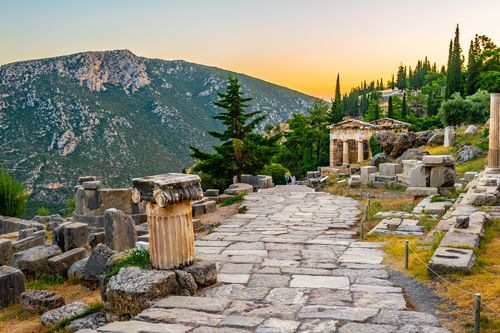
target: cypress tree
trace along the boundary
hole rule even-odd
[[[407,74],[406,67],[405,67],[401,64],[398,68],[398,70],[396,78],[396,86],[401,90],[405,90],[407,87]]]
[[[404,120],[406,120],[407,116],[407,108],[406,99],[406,95],[404,92],[403,94],[402,107],[401,114],[401,118]]]
[[[395,88],[394,74],[392,74],[392,77],[390,86],[393,91]]]
[[[449,98],[453,93],[458,92],[463,95],[464,90],[464,86],[462,68],[462,51],[460,46],[459,37],[459,26],[457,25],[455,32],[455,38],[454,36],[452,51],[449,63],[445,95],[446,98]]]
[[[467,75],[466,87],[466,91],[467,95],[471,95],[478,91],[478,84],[479,76],[480,72],[481,62],[478,58],[480,52],[480,48],[478,35],[476,35],[474,41],[471,40],[468,56]]]
[[[338,73],[337,77],[335,91],[335,95],[333,99],[332,98],[331,117],[331,121],[332,123],[336,123],[342,121],[344,114],[342,106],[342,101],[340,87],[340,78]]]
[[[387,116],[388,118],[392,118],[394,119],[393,105],[392,96],[393,95],[389,96],[388,105],[388,109]]]

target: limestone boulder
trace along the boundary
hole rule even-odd
[[[392,132],[386,131],[382,131],[375,134],[374,133],[374,137],[376,142],[387,155],[391,154],[393,148],[393,144],[395,137],[395,136]]]
[[[429,152],[423,149],[417,148],[411,148],[407,150],[406,150],[401,156],[397,158],[397,161],[400,162],[404,160],[422,160],[423,156],[429,155]]]
[[[41,320],[43,324],[48,325],[52,325],[64,319],[70,318],[82,314],[89,309],[88,305],[80,302],[75,302],[70,304],[66,305],[50,310],[46,312],[41,316]]]
[[[185,294],[187,296],[193,295],[196,293],[197,289],[197,285],[195,281],[193,276],[189,273],[181,270],[175,270],[175,271],[181,294]]]
[[[13,266],[21,270],[24,274],[29,275],[35,275],[38,273],[50,273],[48,267],[48,260],[53,257],[61,254],[62,252],[59,247],[55,245],[49,246],[37,246],[30,249],[18,252],[14,254],[12,258]]]
[[[248,194],[253,192],[253,186],[249,184],[241,183],[230,184],[229,188],[224,191],[225,194],[234,195],[241,193],[245,193]]]
[[[107,324],[108,323],[106,315],[104,312],[97,312],[76,320],[72,321],[66,328],[73,332],[83,332],[80,330],[94,330],[98,328]]]
[[[54,214],[46,216],[42,216],[36,215],[32,220],[40,223],[44,225],[46,230],[53,230],[60,225],[64,223],[64,219],[58,214]]]
[[[98,244],[94,249],[88,259],[86,263],[82,273],[80,277],[81,284],[91,289],[98,289],[100,281],[105,273],[106,265],[108,260],[115,252],[110,249],[104,244]]]
[[[11,240],[2,238],[0,238],[0,266],[6,265],[10,265],[12,253],[12,244]]]
[[[476,146],[469,145],[465,145],[457,152],[458,156],[457,163],[462,163],[481,157],[485,155],[485,152],[480,148]]]
[[[469,125],[465,131],[464,134],[467,135],[474,135],[477,131],[478,130],[477,126],[473,125]]]
[[[65,305],[64,298],[52,291],[44,290],[34,290],[32,291],[28,291],[21,294],[21,304],[24,308],[29,309],[33,311],[38,314],[41,314],[53,309],[58,308]]]
[[[438,133],[434,133],[429,139],[427,143],[427,145],[432,146],[440,146],[444,144],[444,133],[440,132],[436,132]]]
[[[146,270],[136,267],[127,267],[121,269],[118,274],[112,277],[108,283],[106,292],[107,298],[116,314],[121,315],[136,315],[145,309],[149,307],[149,302],[178,292],[179,288],[175,272],[167,270]]]
[[[392,151],[391,149],[390,155],[392,158],[396,158],[400,156],[406,151],[412,147],[413,147],[415,136],[415,134],[411,132],[407,132],[409,133],[400,133],[399,135],[395,135],[393,140],[392,143]]]
[[[87,246],[88,242],[89,228],[87,224],[78,222],[73,222],[64,224],[57,228],[53,232],[53,244],[58,246],[65,252],[75,248],[79,248]]]
[[[24,276],[21,270],[8,266],[0,266],[0,309],[18,303],[21,295],[24,291]]]
[[[391,158],[385,153],[379,153],[375,155],[374,155],[371,161],[371,165],[377,167],[382,163],[387,163],[391,162]]]
[[[80,279],[81,274],[82,274],[88,259],[88,257],[86,257],[71,264],[67,272],[67,276],[69,279],[73,278]]]
[[[194,263],[182,269],[192,275],[198,287],[206,287],[215,284],[217,281],[217,269],[215,263],[201,260],[196,260]]]
[[[433,131],[423,131],[415,133],[415,135],[413,147],[418,147],[427,145],[428,142],[430,138],[434,135]]]
[[[134,248],[137,240],[137,236],[135,228],[135,223],[131,217],[118,209],[111,208],[105,211],[105,233],[106,245],[112,250],[119,252]]]

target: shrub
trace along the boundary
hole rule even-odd
[[[439,113],[441,117],[444,124],[448,126],[451,125],[459,125],[466,122],[468,116],[472,111],[473,106],[471,101],[462,98],[462,96],[458,93],[454,93],[451,98],[443,102],[440,109]]]
[[[229,198],[228,198],[222,202],[220,206],[223,207],[229,206],[234,204],[238,202],[241,202],[246,194],[247,193],[239,193]]]
[[[0,215],[18,217],[22,216],[26,208],[26,203],[28,196],[25,192],[24,184],[16,180],[12,177],[2,168],[0,168]]]
[[[290,171],[287,169],[282,165],[278,163],[271,163],[267,165],[266,165],[262,171],[261,174],[271,176],[273,180],[273,183],[277,185],[284,185],[285,183],[285,179],[284,177],[286,172]]]
[[[48,209],[44,207],[39,207],[41,208],[38,208],[36,212],[38,214],[36,215],[43,216],[48,216],[50,214]]]
[[[134,266],[142,268],[147,269],[151,268],[151,263],[149,254],[148,250],[138,248],[134,248],[126,252],[126,253],[113,267],[106,275],[107,279],[113,276],[117,275],[121,268]]]
[[[373,156],[381,152],[382,152],[382,148],[380,146],[377,142],[374,135],[372,135],[369,142],[371,151]]]

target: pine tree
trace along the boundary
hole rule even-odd
[[[477,34],[473,42],[471,39],[468,56],[467,75],[466,87],[466,91],[467,95],[473,95],[478,89],[478,84],[481,66],[481,62],[478,58],[481,51],[479,43],[479,38]]]
[[[395,85],[394,74],[392,74],[392,77],[390,85],[392,91],[393,90],[395,89]]]
[[[392,118],[394,119],[393,103],[392,99],[392,96],[393,95],[389,96],[388,105],[388,109],[387,116],[388,118]]]
[[[338,73],[337,77],[335,91],[335,95],[333,99],[332,98],[331,117],[331,122],[333,123],[337,123],[341,121],[342,121],[344,114],[342,106],[342,101],[340,87],[340,78]]]
[[[407,87],[407,74],[406,67],[402,66],[404,65],[402,63],[398,68],[398,70],[396,78],[396,86],[401,90],[405,90]]]
[[[447,80],[446,86],[445,97],[448,98],[454,93],[457,92],[463,95],[464,89],[464,83],[462,69],[462,51],[460,46],[459,35],[459,26],[457,25],[455,32],[455,36],[453,42],[452,52],[449,61]]]
[[[406,95],[407,94],[403,93],[402,107],[401,112],[401,118],[404,120],[406,120],[407,116],[407,110]]]
[[[205,153],[194,147],[190,146],[192,151],[191,156],[199,161],[193,168],[193,172],[199,172],[203,182],[207,182],[203,186],[213,186],[220,189],[227,187],[232,182],[232,178],[235,174],[240,182],[242,173],[253,174],[260,171],[271,159],[278,149],[277,144],[278,137],[265,137],[254,132],[255,127],[265,118],[260,111],[244,112],[252,98],[243,97],[238,79],[234,77],[229,77],[226,93],[217,92],[219,100],[213,104],[223,109],[221,113],[217,114],[213,118],[221,121],[225,128],[224,132],[209,132],[210,135],[222,141],[221,145],[213,147],[215,152],[211,154]]]

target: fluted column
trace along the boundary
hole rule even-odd
[[[346,140],[344,141],[343,142],[343,162],[344,164],[348,164],[349,162],[349,148],[348,141]]]
[[[363,147],[364,142],[362,141],[358,141],[358,161],[356,162],[360,163],[363,162],[364,158],[364,145]]]
[[[161,207],[157,204],[150,202],[147,203],[146,211],[149,235],[149,246],[151,262],[153,267],[159,269],[170,269],[191,264],[195,260],[194,231],[192,223],[192,210],[190,201],[185,201],[165,207]]]
[[[199,176],[171,173],[159,175],[133,179],[132,201],[138,203],[144,200],[147,201],[146,211],[149,235],[149,252],[152,266],[157,269],[171,269],[191,264],[195,260],[194,232],[192,222],[192,213],[191,200],[198,200],[202,198],[202,193]]]
[[[329,157],[330,163],[330,167],[334,167],[335,165],[335,140],[330,139],[330,153]]]
[[[491,94],[490,101],[490,117],[489,144],[488,167],[486,170],[489,173],[500,173],[500,111],[500,93]]]

